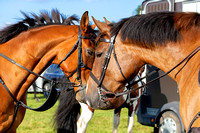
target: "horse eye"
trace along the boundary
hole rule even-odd
[[[100,58],[102,55],[102,53],[97,53],[96,56],[98,58]]]
[[[95,53],[91,50],[87,50],[87,53],[91,56],[95,55],[93,54]]]

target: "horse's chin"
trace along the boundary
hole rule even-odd
[[[86,103],[86,86],[85,86],[78,87],[78,90],[76,90],[76,100],[79,102]]]
[[[104,110],[113,109],[120,107],[126,100],[126,98],[124,98],[124,96],[117,97],[117,98],[110,95],[109,97],[107,94],[107,96],[103,94],[99,94],[102,92],[98,92],[98,91],[97,87],[96,89],[91,89],[91,87],[89,92],[87,87],[86,91],[87,89],[86,98],[86,104],[88,104],[91,108],[96,109],[100,109]]]
[[[117,108],[123,105],[125,101],[123,98],[119,97],[120,98],[113,98],[112,100],[108,101],[101,100],[99,97],[98,102],[97,100],[96,104],[92,104],[92,102],[86,101],[86,102],[91,108],[96,109],[106,110],[113,109]]]
[[[108,100],[107,102],[99,100],[97,103],[98,104],[93,104],[87,100],[86,102],[91,108],[95,109],[99,109],[104,110],[113,109],[110,102]]]

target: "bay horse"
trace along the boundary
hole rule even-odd
[[[86,85],[86,81],[89,76],[90,70],[85,67],[91,68],[94,58],[94,44],[93,39],[96,35],[94,30],[94,26],[89,26],[89,21],[88,12],[85,12],[82,16],[80,23],[80,26],[74,24],[78,19],[74,16],[67,18],[63,15],[58,12],[55,8],[51,13],[51,14],[45,11],[39,15],[33,14],[35,13],[29,14],[23,13],[25,19],[17,23],[4,28],[0,32],[0,54],[6,56],[6,58],[0,56],[0,77],[4,84],[0,84],[0,100],[2,101],[0,107],[0,132],[16,132],[16,129],[22,121],[24,117],[26,109],[20,106],[17,113],[15,113],[15,107],[17,103],[26,103],[26,92],[29,86],[34,82],[37,77],[31,73],[23,69],[15,64],[19,64],[25,68],[35,73],[40,74],[49,66],[52,64],[59,64],[60,68],[67,75],[72,75],[70,74],[75,73],[70,79],[76,86],[82,87]],[[69,52],[72,54],[67,58],[66,56]],[[77,48],[76,42],[79,44],[79,51]],[[5,84],[9,91],[9,92],[4,88]],[[80,50],[82,50],[82,54],[78,54]],[[13,60],[11,62],[7,60],[8,58]],[[82,62],[77,62],[80,58]],[[74,101],[70,99],[73,95],[67,100]],[[16,117],[13,115],[16,114]],[[77,68],[79,65],[79,69]]]
[[[131,78],[137,74],[140,68],[146,64],[154,65],[162,70],[177,82],[179,88],[180,102],[180,113],[183,124],[186,131],[189,133],[191,128],[196,129],[200,127],[200,119],[197,119],[200,111],[200,86],[198,82],[198,75],[200,67],[200,14],[196,13],[160,12],[158,13],[152,13],[144,15],[138,15],[123,19],[117,23],[108,25],[93,18],[94,22],[101,33],[102,42],[100,42],[102,45],[96,49],[96,55],[91,74],[87,82],[86,95],[86,101],[89,106],[95,109],[96,108],[108,109],[113,108],[123,100],[122,95],[124,94],[123,89],[127,83],[129,83]]]

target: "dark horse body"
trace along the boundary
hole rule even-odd
[[[200,53],[199,49],[200,43],[200,15],[196,13],[176,13],[170,12],[168,13],[155,13],[130,17],[123,20],[113,25],[107,25],[95,19],[93,20],[102,34],[102,37],[108,39],[115,37],[113,42],[114,46],[113,51],[115,51],[118,62],[125,77],[129,79],[136,74],[143,65],[147,63],[155,66],[166,72],[170,70],[179,63],[191,53],[193,53],[189,58],[178,66],[172,71],[168,75],[177,82],[179,87],[180,101],[180,114],[185,128],[188,132],[191,121],[200,110],[200,87],[198,81],[198,74],[200,67]],[[103,84],[110,92],[108,93],[114,94],[122,92],[124,87],[128,80],[125,80],[116,64],[116,60],[112,53],[110,58],[103,82]],[[90,77],[88,81],[86,97],[88,104],[93,108],[107,108],[114,107],[115,103],[120,101],[122,96],[115,97],[109,102],[102,101],[98,91],[100,89],[105,90]],[[101,56],[96,57],[93,66],[92,72],[98,80],[101,75],[101,67],[104,63],[105,56],[109,46],[108,43],[104,43],[105,45],[96,49],[96,53],[101,53]],[[200,119],[198,119],[193,123],[192,127],[200,127]]]
[[[67,19],[56,10],[52,10],[52,17],[46,12],[42,12],[40,16],[33,14],[32,13],[32,17],[24,13],[25,19],[15,24],[9,26],[4,29],[0,32],[0,53],[5,55],[12,59],[19,64],[40,75],[50,64],[59,64],[69,52],[77,41],[78,37],[79,29],[79,25],[72,25],[74,20],[77,21],[77,18],[72,16]],[[16,99],[25,103],[26,103],[26,92],[29,86],[34,82],[37,77],[33,75],[19,67],[11,63],[7,60],[1,57],[0,58],[0,77],[5,83],[8,88]],[[0,98],[1,102],[0,109],[0,132],[16,132],[16,129],[24,118],[26,108],[19,107],[15,120],[12,126],[11,125],[14,115],[15,103],[9,94],[6,90],[3,85],[0,84]],[[91,53],[94,49],[94,43],[89,39],[82,39],[82,49],[83,47],[82,56],[83,61],[88,67],[92,67],[92,64],[94,57]],[[70,57],[60,65],[61,68],[66,75],[70,75],[73,71],[77,69],[78,59],[78,50],[76,49]],[[94,30],[89,25],[89,19],[88,14],[89,13],[85,12],[81,20],[80,25],[81,35],[89,37],[95,36]],[[81,74],[82,84],[86,84],[86,81],[89,75],[90,70],[86,69],[81,69]]]

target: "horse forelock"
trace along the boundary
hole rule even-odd
[[[50,13],[46,11],[44,11],[40,12],[40,15],[36,15],[35,13],[26,14],[28,13],[20,12],[23,14],[24,18],[23,20],[15,24],[10,25],[6,27],[0,31],[0,44],[2,44],[6,42],[20,34],[21,32],[26,31],[29,29],[38,27],[43,26],[56,24],[67,25],[72,25],[76,24],[73,22],[79,22],[79,20],[77,16],[73,15],[67,18],[66,16],[60,13],[57,9],[53,9]]]
[[[199,26],[200,19],[199,14],[195,13],[185,13],[165,12],[159,12],[157,13],[151,13],[143,15],[139,15],[133,16],[129,18],[124,19],[117,23],[111,25],[111,35],[115,35],[119,33],[122,40],[123,41],[129,41],[141,46],[149,48],[152,48],[159,45],[160,46],[166,45],[169,42],[175,42],[175,43],[181,40],[182,39],[181,32],[179,31],[186,30],[190,30],[192,26]]]

